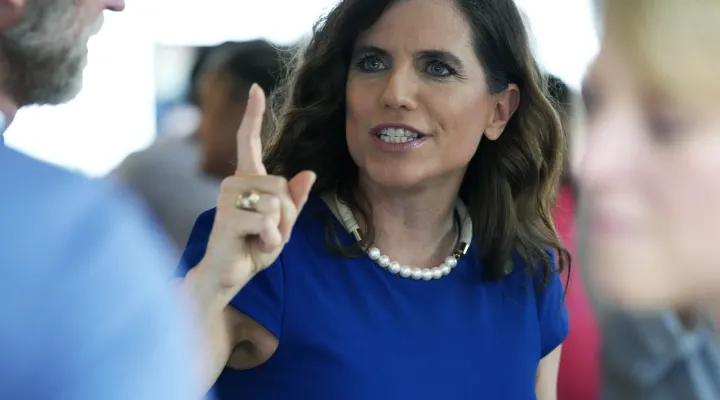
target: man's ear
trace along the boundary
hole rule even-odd
[[[27,0],[0,0],[0,32],[4,31],[4,30],[13,25],[19,21],[24,11]]]
[[[504,91],[494,96],[495,101],[496,103],[485,130],[485,136],[490,140],[497,140],[503,132],[507,124],[517,109],[520,103],[520,91],[517,85],[511,83]]]

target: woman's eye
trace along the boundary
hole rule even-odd
[[[438,77],[443,77],[451,75],[453,73],[452,69],[443,63],[439,62],[432,62],[425,68],[430,75]]]
[[[358,63],[358,67],[365,71],[376,71],[384,69],[385,66],[381,59],[376,56],[369,55],[371,56],[366,56],[360,59]]]

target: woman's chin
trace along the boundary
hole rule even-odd
[[[418,167],[404,166],[399,167],[383,165],[374,165],[368,167],[364,173],[366,180],[365,184],[371,184],[378,187],[401,190],[410,190],[423,187],[423,183],[428,181],[427,177]]]
[[[361,181],[366,180],[365,184],[369,184],[380,187],[419,192],[427,188],[433,191],[450,193],[457,192],[462,181],[465,171],[464,167],[447,170],[439,168],[437,163],[432,163],[435,160],[419,159],[405,162],[380,162],[375,160],[363,164],[361,168]]]

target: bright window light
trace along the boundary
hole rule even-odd
[[[78,98],[62,106],[29,108],[21,110],[5,135],[7,144],[36,158],[93,176],[102,176],[112,169],[130,153],[151,143],[155,136],[154,77],[154,45],[148,11],[141,8],[145,1],[132,2],[126,11],[120,14],[107,13],[103,31],[91,40],[89,47],[89,62],[84,74],[84,87]]]

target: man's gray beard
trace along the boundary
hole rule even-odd
[[[82,74],[86,61],[87,54],[84,42],[78,42],[86,38],[78,38],[73,41],[68,40],[74,36],[70,30],[75,29],[73,21],[76,15],[74,0],[30,0],[20,22],[0,35],[0,69],[4,74],[0,87],[6,91],[20,107],[31,105],[61,104],[74,98],[82,87]]]

